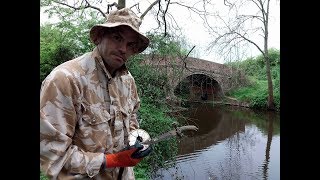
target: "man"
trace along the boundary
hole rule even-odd
[[[93,51],[59,65],[43,80],[40,97],[40,166],[42,171],[51,179],[134,179],[133,167],[151,152],[151,147],[141,152],[143,146],[138,142],[132,146],[128,146],[128,136],[131,131],[139,128],[137,117],[137,112],[140,106],[140,100],[138,96],[134,79],[124,64],[131,56],[145,50],[149,44],[149,39],[138,31],[142,20],[129,9],[125,8],[109,13],[106,23],[95,25],[90,31],[90,38],[96,46]]]

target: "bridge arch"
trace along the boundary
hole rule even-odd
[[[217,79],[216,79],[211,75],[201,72],[197,72],[199,73],[191,73],[187,74],[181,78],[181,81],[176,81],[176,82],[173,87],[174,87],[174,95],[177,96],[185,96],[187,95],[189,97],[184,97],[195,101],[200,100],[220,100],[224,95],[222,88],[220,84]]]

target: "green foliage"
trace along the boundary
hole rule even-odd
[[[153,54],[163,56],[182,57],[186,55],[187,55],[187,44],[184,39],[185,38],[180,38],[169,35],[163,36],[162,34],[158,33],[147,33],[147,36],[150,40],[150,44],[146,51],[149,54]]]
[[[257,81],[256,85],[251,90],[251,92],[249,91],[251,101],[250,104],[253,108],[266,108],[266,103],[268,95],[267,82],[268,81]]]
[[[258,79],[261,80],[265,80],[266,78],[266,70],[265,63],[263,55],[259,55],[259,56],[246,59],[247,60],[232,62],[230,62],[226,64],[234,67],[240,69],[245,72],[247,76],[253,76]],[[280,67],[280,54],[279,50],[274,49],[270,49],[269,52],[269,57],[271,70],[274,69],[276,69],[276,67]],[[276,75],[277,72],[272,72],[273,77],[275,75]]]
[[[280,65],[276,65],[273,69],[272,67],[271,75],[272,74],[274,90],[274,98],[275,104],[277,109],[280,109]]]
[[[266,76],[266,69],[263,57],[262,55],[253,58],[249,58],[243,61],[229,63],[229,65],[236,67],[240,69],[245,72],[245,74],[249,77],[250,81],[249,86],[243,87],[231,91],[227,94],[243,101],[249,102],[251,107],[259,109],[265,109],[267,105],[268,95],[268,86]],[[271,75],[273,83],[274,102],[277,110],[281,109],[280,108],[280,54],[279,50],[274,49],[270,49],[269,52]]]
[[[275,66],[280,65],[280,51],[276,49],[272,48],[268,50],[269,60],[270,62],[270,66],[274,67]],[[264,66],[265,65],[265,61],[263,55],[260,55],[256,57],[256,59],[261,66]]]
[[[166,103],[166,94],[165,89],[168,89],[168,79],[167,74],[162,73],[161,71],[157,71],[150,66],[141,64],[144,57],[143,55],[136,55],[127,62],[127,66],[134,77],[137,85],[139,95],[140,95],[142,103],[139,113],[139,119],[141,119],[140,126],[148,132],[152,138],[172,129],[172,124],[176,119],[168,116],[168,115],[164,113],[168,111],[168,107]],[[173,157],[176,157],[178,150],[176,138],[171,138],[171,139],[158,143],[153,146],[153,152],[134,168],[136,179],[150,179],[151,177],[157,169],[165,167],[165,161],[174,161]],[[147,36],[151,39],[151,44],[147,50],[149,53],[161,56],[165,56],[169,55],[175,57],[182,56],[186,54],[179,43],[180,42],[169,36],[163,37],[157,34],[150,34]]]
[[[179,87],[176,88],[174,92],[177,97],[178,97],[182,100],[188,100],[188,99],[190,96],[190,82],[189,84],[188,80],[184,80],[179,83]]]
[[[130,59],[127,63],[128,68],[134,77],[137,85],[139,95],[142,103],[141,107],[139,111],[140,127],[148,132],[152,138],[171,129],[172,128],[171,124],[176,120],[171,118],[165,113],[167,109],[164,90],[167,85],[167,75],[160,72],[156,71],[149,66],[140,64],[143,58],[143,55],[136,55]],[[174,157],[177,152],[177,145],[175,140],[171,139],[157,144],[153,146],[153,152],[134,168],[136,178],[148,179],[157,168],[165,166],[164,161]]]
[[[60,22],[56,24],[45,24],[40,26],[40,82],[50,73],[53,68],[62,63],[75,57],[80,55],[93,49],[93,43],[90,42],[89,35],[89,30],[95,23],[99,22],[93,18],[86,21],[79,20],[72,23],[67,21]]]
[[[42,81],[50,72],[53,68],[71,58],[75,55],[72,51],[73,47],[69,44],[64,42],[65,40],[61,31],[57,28],[51,25],[40,26],[40,81]]]
[[[105,20],[103,19],[99,19],[92,13],[86,16],[85,18],[84,15],[83,15],[79,17],[73,17],[68,21],[62,21],[56,24],[56,27],[60,29],[64,34],[66,39],[68,39],[69,43],[73,44],[75,47],[74,51],[76,56],[78,56],[84,53],[92,50],[94,46],[94,44],[90,42],[89,33],[90,29],[96,24],[101,23]]]
[[[141,65],[140,63],[143,58],[143,56],[141,55],[137,55],[133,57],[128,61],[127,65],[135,79],[137,86],[139,95],[144,98],[144,103],[156,104],[157,105],[161,106],[165,106],[165,95],[164,88],[166,88],[167,84],[167,79],[168,79],[167,75],[160,72],[156,71],[149,66],[147,65]]]
[[[135,168],[136,177],[145,179],[148,177],[149,179],[152,175],[158,168],[167,166],[165,164],[165,160],[174,161],[173,157],[177,155],[178,150],[177,146],[177,142],[175,138],[171,138],[171,139],[163,141],[153,145],[153,151],[148,157],[144,158],[142,162],[138,164]],[[140,118],[141,120],[140,124],[141,128],[146,130],[150,135],[153,138],[172,129],[172,124],[175,120],[169,117],[164,113],[166,109],[164,108],[160,108],[153,104],[144,103],[139,112]]]
[[[40,180],[49,180],[49,179],[43,172],[42,173],[40,169]]]

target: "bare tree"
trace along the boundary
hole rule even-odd
[[[273,93],[273,84],[270,69],[270,63],[268,49],[268,37],[269,33],[268,28],[270,11],[269,10],[270,0],[224,0],[224,5],[229,9],[227,18],[223,17],[219,14],[214,15],[219,22],[222,22],[220,27],[210,25],[210,21],[207,17],[206,24],[213,36],[213,41],[209,44],[209,49],[214,49],[212,48],[218,47],[220,54],[226,56],[238,51],[240,47],[249,47],[246,45],[250,44],[257,48],[262,54],[264,58],[266,67],[266,72],[268,84],[268,95],[267,108],[270,110],[275,110],[274,98]],[[263,46],[259,44],[258,40],[255,35],[260,35],[262,38]],[[247,9],[244,11],[239,11],[243,7]],[[254,13],[249,13],[251,11]]]
[[[168,35],[169,29],[173,30],[169,33],[173,34],[181,29],[178,23],[175,18],[175,13],[174,9],[178,7],[182,7],[191,14],[199,15],[203,19],[208,13],[205,9],[205,4],[210,4],[210,0],[201,0],[195,1],[191,0],[192,3],[188,3],[189,0],[153,0],[153,2],[143,1],[145,4],[150,3],[146,8],[142,9],[141,6],[142,1],[135,4],[129,4],[128,8],[130,8],[138,14],[139,14],[141,19],[144,19],[146,15],[152,11],[154,18],[158,25],[156,29],[157,31],[162,30],[164,36]],[[106,18],[110,11],[114,9],[119,9],[127,7],[126,0],[119,0],[115,2],[110,3],[109,1],[97,0],[76,0],[72,1],[68,0],[41,0],[40,6],[47,9],[46,12],[59,16],[63,20],[71,15],[75,16],[79,16],[78,12],[82,15],[89,12],[97,12],[100,17]],[[132,3],[132,1],[127,1],[127,3]]]

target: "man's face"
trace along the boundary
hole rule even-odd
[[[100,42],[98,45],[98,47],[100,54],[103,58],[109,70],[115,70],[122,66],[127,60],[130,56],[137,53],[138,49],[138,34],[128,27],[124,26],[118,26],[120,27],[112,28],[111,30],[107,30],[105,34],[101,36]]]

